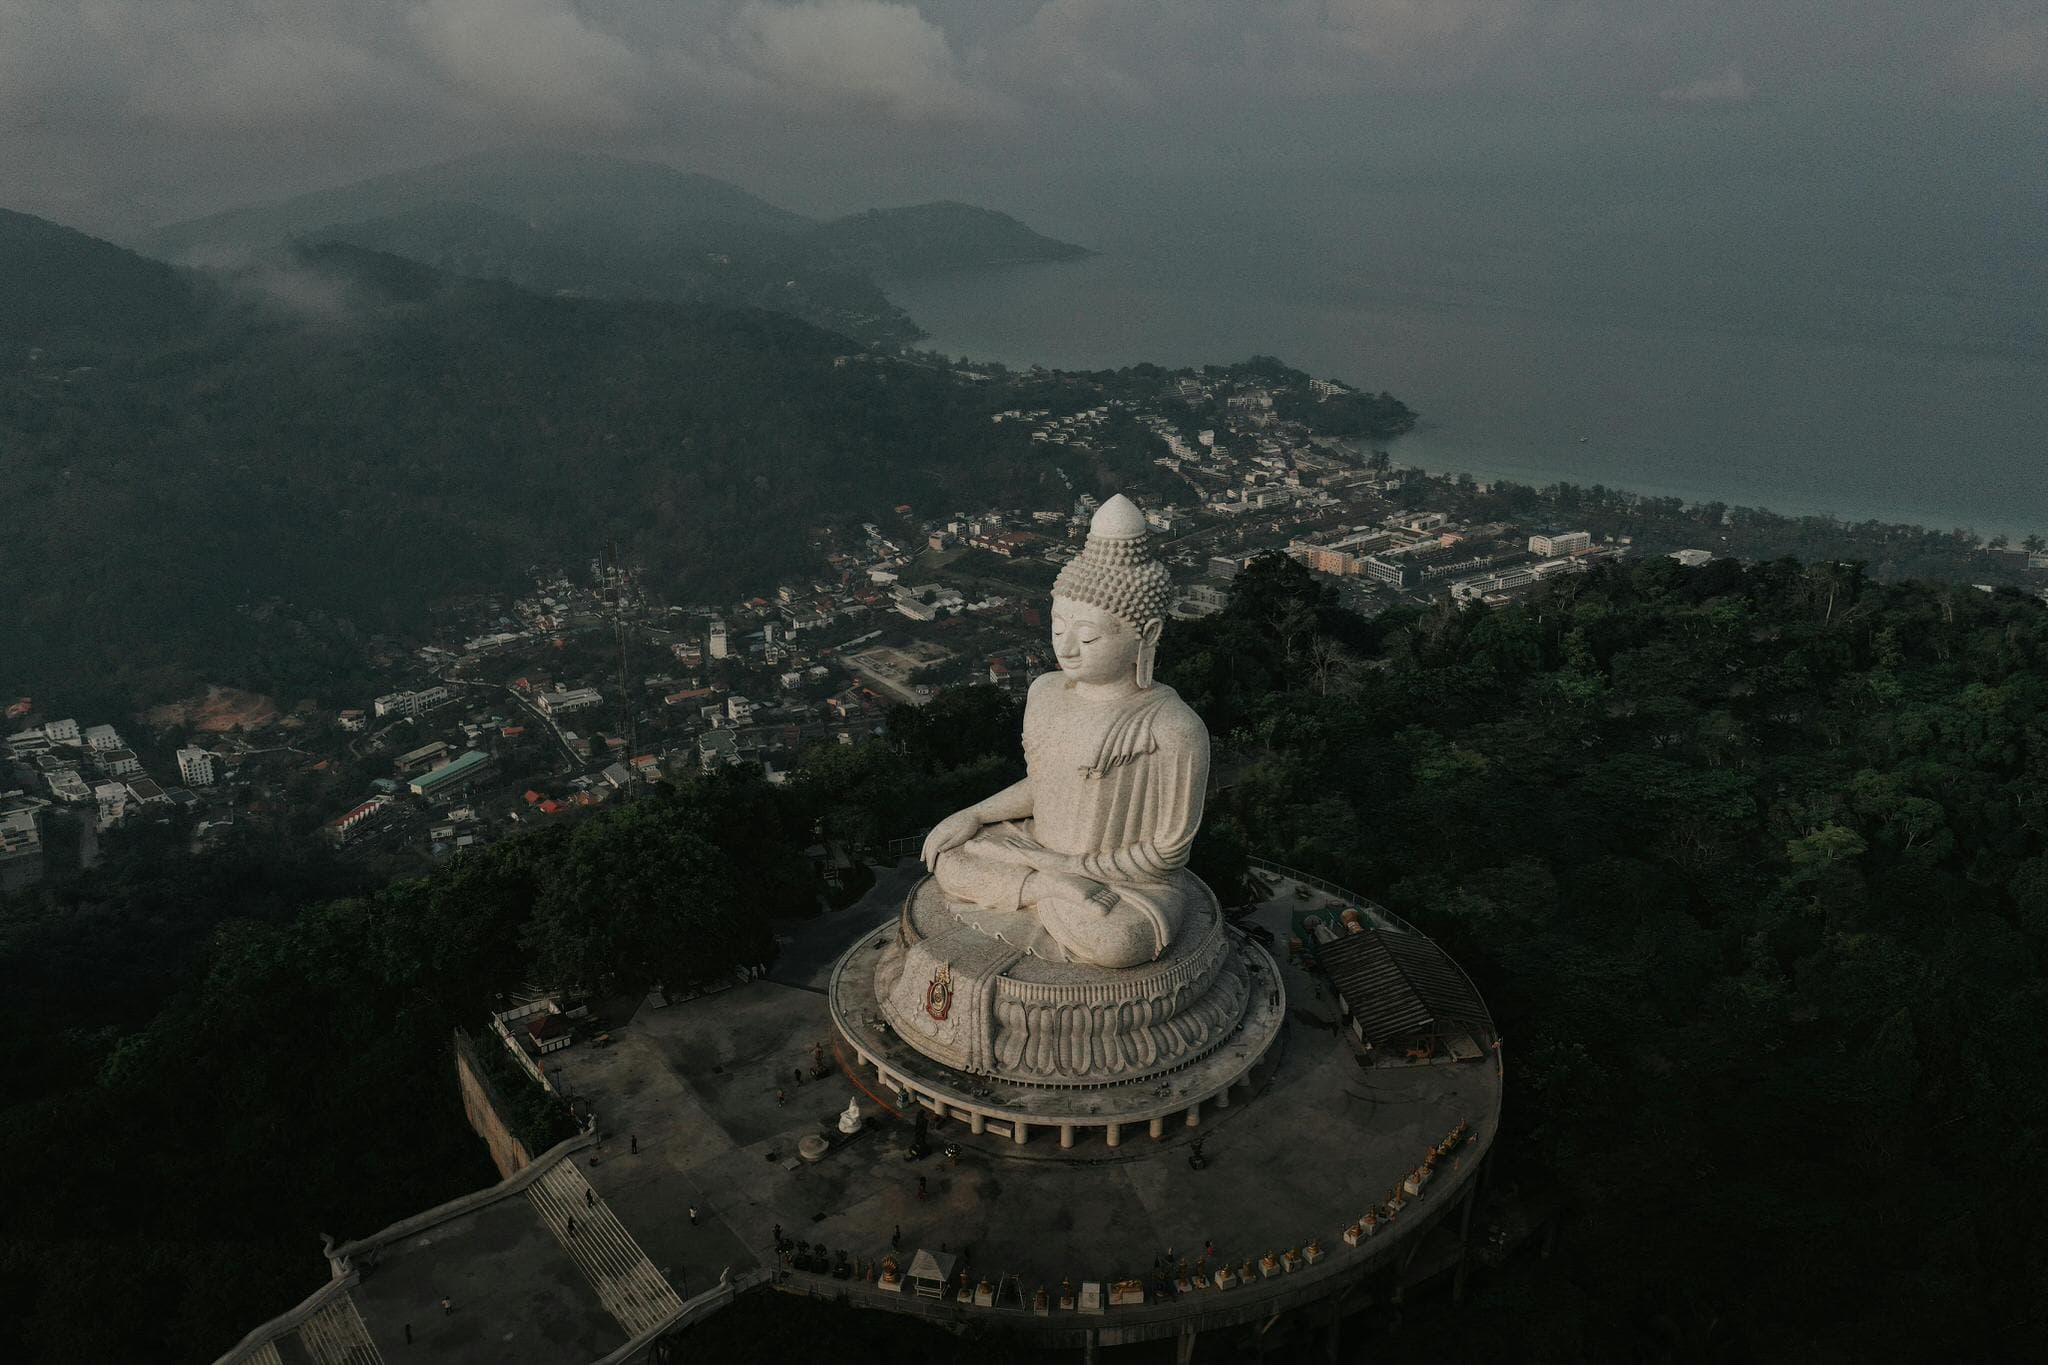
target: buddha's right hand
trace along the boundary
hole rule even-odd
[[[936,860],[940,854],[965,844],[976,836],[982,828],[982,822],[972,809],[957,812],[943,820],[929,832],[923,845],[922,861],[928,870],[935,870]]]

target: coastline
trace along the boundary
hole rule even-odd
[[[1540,489],[1566,482],[1589,488],[1597,483],[1613,491],[1641,497],[1663,498],[1676,497],[1693,506],[1714,502],[1753,509],[1779,517],[1824,519],[1852,526],[1874,523],[1890,527],[1907,527],[1935,533],[1964,529],[1984,540],[2003,534],[2016,544],[2029,534],[2048,535],[2048,525],[2034,525],[2019,521],[1989,523],[1958,513],[1951,518],[1931,519],[1927,510],[1866,504],[1819,504],[1791,498],[1754,498],[1695,483],[1652,478],[1632,478],[1626,483],[1599,477],[1565,475],[1509,458],[1468,460],[1420,452],[1405,444],[1416,433],[1379,443],[1396,463],[1440,478],[1468,474],[1481,483],[1513,482]]]
[[[1084,371],[1153,363],[1172,370],[1270,353],[1303,370],[1399,397],[1423,416],[1419,428],[1387,446],[1405,465],[1543,486],[1560,481],[1813,516],[2020,537],[2048,531],[2048,487],[2033,474],[2040,430],[2048,430],[2048,366],[2030,357],[1990,357],[1936,348],[1914,334],[1816,338],[1793,334],[1739,335],[1679,321],[1589,319],[1467,300],[1456,305],[1394,298],[1370,287],[1300,298],[1281,279],[1323,263],[1294,259],[1254,277],[1211,263],[1101,250],[1086,258],[885,283],[888,294],[926,333],[920,348],[1011,366]]]

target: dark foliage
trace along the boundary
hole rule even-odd
[[[1455,1312],[1416,1308],[1397,1343],[1403,1358],[1814,1359],[2014,1358],[2043,1350],[2037,1290],[2048,1270],[2043,1134],[2048,1131],[2048,1059],[2036,1023],[2048,996],[2048,612],[2024,598],[1918,583],[1876,585],[1854,563],[1718,565],[1695,571],[1660,560],[1598,571],[1505,610],[1434,608],[1368,623],[1334,610],[1309,576],[1280,562],[1254,565],[1225,615],[1174,631],[1165,672],[1221,732],[1209,831],[1373,895],[1438,937],[1477,978],[1503,1028],[1509,1092],[1498,1157],[1521,1206],[1566,1220],[1563,1255],[1509,1261]]]
[[[129,857],[56,892],[25,891],[0,903],[0,964],[6,968],[7,1056],[19,1069],[0,1109],[0,1154],[36,1178],[17,1182],[0,1242],[0,1281],[11,1309],[0,1317],[0,1359],[19,1360],[204,1360],[318,1284],[317,1232],[356,1237],[496,1178],[463,1117],[453,1078],[451,1029],[479,1027],[503,991],[538,975],[627,992],[713,980],[774,957],[773,936],[760,909],[736,904],[734,888],[757,880],[784,888],[810,876],[797,844],[727,844],[733,801],[766,820],[776,799],[757,773],[730,775],[713,793],[649,795],[579,822],[467,855],[431,876],[338,900],[308,903],[348,885],[315,856],[265,868],[245,850],[213,858]],[[561,1134],[562,1114],[510,1067],[492,1078],[529,1143],[544,1148]]]

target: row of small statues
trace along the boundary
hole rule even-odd
[[[1439,1164],[1450,1158],[1457,1149],[1472,1138],[1469,1121],[1461,1121],[1447,1136],[1428,1150],[1422,1162],[1408,1174],[1384,1202],[1376,1205],[1362,1218],[1345,1229],[1344,1239],[1348,1245],[1355,1246],[1361,1241],[1374,1235],[1380,1226],[1393,1220],[1409,1199],[1422,1197]]]
[[[1311,1238],[1303,1246],[1235,1264],[1226,1259],[1212,1272],[1208,1255],[1191,1265],[1182,1257],[1172,1287],[1181,1293],[1202,1289],[1226,1289],[1258,1279],[1291,1273],[1322,1260],[1325,1253],[1319,1240]],[[857,1279],[887,1290],[901,1289],[903,1274],[897,1258],[889,1254],[877,1260],[849,1258],[844,1248],[830,1254],[824,1244],[782,1239],[776,1246],[783,1266],[842,1280]],[[1387,1199],[1344,1230],[1343,1241],[1353,1248],[1376,1234],[1379,1227],[1392,1221],[1410,1198],[1420,1197],[1438,1165],[1473,1137],[1469,1122],[1461,1122],[1427,1152],[1423,1161]],[[985,1277],[970,1289],[968,1270],[960,1269],[954,1295],[959,1303],[993,1306],[995,1289]],[[1145,1291],[1141,1280],[1123,1279],[1111,1281],[1111,1303],[1144,1302]],[[1075,1300],[1072,1280],[1062,1280],[1058,1303],[1062,1310],[1072,1310]],[[1048,1311],[1050,1296],[1042,1286],[1034,1292],[1032,1308],[1039,1313]],[[1153,1291],[1154,1298],[1163,1295],[1163,1283]]]

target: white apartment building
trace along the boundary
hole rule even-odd
[[[597,706],[602,704],[602,696],[595,688],[585,688],[538,693],[535,698],[535,704],[542,712],[552,718],[566,713]]]
[[[1566,555],[1589,549],[1592,545],[1591,535],[1586,530],[1556,533],[1540,533],[1529,536],[1527,549],[1532,553],[1548,557]]]
[[[374,715],[380,719],[389,716],[414,717],[450,701],[452,695],[447,687],[438,685],[417,691],[402,691],[378,697],[373,704]]]
[[[179,749],[176,754],[181,782],[188,787],[205,787],[215,785],[217,769],[215,755],[208,751],[195,747]]]
[[[103,832],[125,816],[130,796],[127,787],[120,782],[106,781],[93,786],[93,796],[97,805],[96,827]]]
[[[97,753],[111,752],[125,747],[120,737],[114,727],[102,724],[89,727],[84,732],[83,739],[86,746]],[[76,723],[71,723],[73,727],[73,742],[77,741]]]

